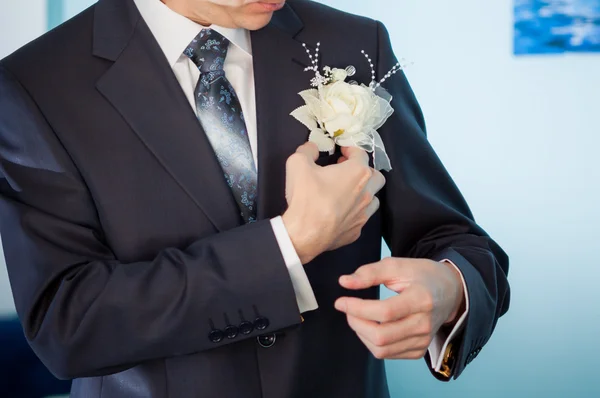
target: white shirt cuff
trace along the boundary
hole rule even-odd
[[[298,256],[281,217],[276,217],[271,220],[271,224],[282,255],[287,268],[290,275],[300,313],[316,310],[318,308],[318,304],[312,288],[309,281],[304,268]]]
[[[436,372],[440,371],[448,344],[452,341],[460,330],[466,319],[469,309],[469,297],[467,287],[463,276],[458,267],[451,261],[446,259],[442,261],[453,265],[460,274],[464,290],[464,294],[466,307],[465,312],[460,316],[453,329],[447,337],[443,332],[438,332],[434,337],[428,349],[431,360],[431,366]]]

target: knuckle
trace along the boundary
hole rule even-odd
[[[393,267],[395,263],[393,258],[391,257],[387,257],[381,260],[381,265],[386,268]]]
[[[387,345],[388,343],[386,336],[381,332],[380,331],[376,331],[373,336],[373,342],[375,346],[379,347],[383,347]]]
[[[425,312],[429,312],[433,311],[434,307],[434,301],[433,296],[430,291],[426,291],[423,295],[422,300],[422,304]]]
[[[370,276],[371,272],[369,265],[365,265],[356,269],[354,272],[355,275],[361,278],[367,278]]]
[[[353,272],[354,275],[360,278],[362,278],[367,275],[368,269],[367,271],[366,266],[363,265],[355,269]]]
[[[364,212],[357,216],[357,217],[354,224],[356,229],[361,230],[365,225],[368,221],[369,218],[368,217],[366,212]]]
[[[379,171],[375,171],[377,175],[377,176],[382,184],[383,185],[385,185],[387,181],[386,180],[385,176]]]
[[[303,161],[303,156],[301,153],[297,152],[289,156],[286,162],[286,166],[289,168],[297,167],[298,164]]]
[[[373,212],[374,214],[380,207],[380,201],[378,197],[377,196],[373,196],[372,199],[371,204]]]
[[[428,335],[432,334],[433,330],[432,319],[428,316],[423,318],[423,320],[422,320],[418,331],[420,335]]]
[[[378,170],[373,170],[372,173],[372,177],[376,182],[378,187],[378,191],[382,189],[385,185],[386,183],[386,179],[381,172],[377,171]]]
[[[381,312],[381,321],[385,323],[390,322],[394,320],[394,310],[391,306],[387,305],[386,305],[382,307]]]
[[[387,355],[387,350],[378,346],[371,351],[375,358],[380,359],[386,359]]]
[[[357,185],[360,191],[364,190],[369,181],[372,177],[372,169],[366,165],[360,164],[355,164],[354,169],[355,178],[360,182]]]
[[[347,245],[350,244],[354,243],[358,240],[359,240],[362,234],[362,231],[360,227],[355,227],[344,234],[343,242]]]
[[[415,306],[415,307],[419,309],[419,313],[429,314],[433,311],[435,302],[432,292],[427,288],[420,284],[416,286],[412,302]],[[410,273],[414,275],[413,269]],[[418,278],[415,275],[414,278]]]
[[[362,195],[361,202],[360,200],[361,208],[363,208],[364,209],[368,207],[374,198],[374,194],[368,191],[364,191]]]
[[[363,281],[367,283],[371,283],[374,279],[376,275],[372,266],[370,265],[365,265],[360,267],[359,267],[356,272],[356,273]]]
[[[358,214],[364,218],[368,218],[369,215],[370,217],[370,207],[373,206],[373,202],[376,198],[373,194],[367,191],[365,191],[360,199],[359,204],[360,213]]]

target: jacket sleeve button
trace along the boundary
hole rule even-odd
[[[239,332],[244,335],[248,335],[252,333],[254,329],[254,325],[251,322],[245,321],[239,325]]]
[[[222,341],[224,337],[224,335],[223,331],[217,329],[213,329],[209,334],[209,336],[208,336],[210,341],[216,344]]]
[[[264,317],[259,317],[255,320],[254,325],[257,330],[263,330],[267,329],[270,323],[268,319]]]
[[[225,328],[225,334],[228,339],[233,339],[237,337],[238,335],[239,330],[238,327],[231,325],[230,325]]]

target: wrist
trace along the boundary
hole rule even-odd
[[[309,239],[306,233],[306,229],[302,224],[302,218],[294,215],[288,210],[281,217],[284,225],[296,252],[302,264],[306,264],[313,260],[316,255],[313,255],[310,250],[311,246]]]
[[[462,276],[459,271],[454,264],[450,263],[446,261],[440,262],[451,271],[453,277],[452,279],[455,285],[456,289],[456,298],[454,306],[452,311],[444,324],[445,325],[450,325],[455,323],[460,316],[466,309],[466,300],[463,287]]]

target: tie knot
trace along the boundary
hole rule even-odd
[[[219,33],[211,29],[204,29],[193,39],[184,52],[184,54],[190,58],[199,69],[203,73],[222,71],[224,63],[227,53],[229,44],[229,40]]]

